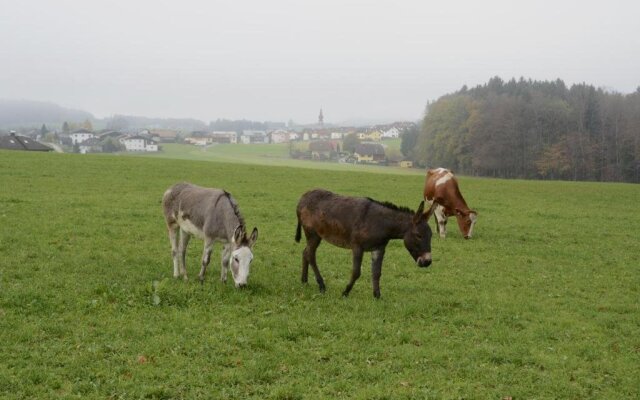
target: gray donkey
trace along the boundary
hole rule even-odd
[[[222,259],[221,280],[226,283],[229,265],[237,288],[246,286],[250,270],[250,266],[253,256],[251,249],[258,237],[258,229],[254,228],[250,237],[247,237],[245,223],[240,213],[237,202],[229,193],[221,189],[205,188],[188,183],[178,183],[169,188],[164,194],[162,202],[171,245],[174,273],[175,279],[181,276],[187,281],[185,261],[186,249],[191,236],[194,235],[204,240],[204,248],[199,276],[200,281],[203,282],[214,243],[219,242],[223,243]]]

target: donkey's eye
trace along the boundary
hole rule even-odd
[[[238,257],[234,257],[234,260],[237,264],[239,261]]]

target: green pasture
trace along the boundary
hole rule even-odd
[[[325,399],[329,398],[392,399],[630,399],[640,397],[640,226],[639,185],[503,180],[460,177],[461,187],[470,205],[480,212],[474,238],[464,241],[451,220],[447,239],[433,238],[433,267],[418,269],[399,241],[390,243],[383,266],[380,300],[373,300],[368,267],[347,299],[340,295],[350,276],[350,252],[324,244],[318,249],[318,262],[328,287],[321,295],[315,283],[300,284],[301,244],[295,243],[295,206],[301,193],[318,186],[344,194],[373,197],[416,209],[422,197],[423,173],[331,166],[342,170],[290,167],[319,165],[287,161],[275,155],[269,163],[261,152],[245,158],[246,163],[211,162],[236,160],[231,146],[216,156],[176,146],[174,158],[0,152],[0,399],[198,399]],[[219,247],[215,249],[205,284],[196,279],[202,242],[192,239],[188,259],[189,282],[174,279],[160,202],[164,189],[182,180],[229,190],[236,198],[250,229],[256,225],[260,232],[248,288],[241,291],[219,281]]]
[[[154,158],[164,158],[250,164],[269,166],[282,166],[334,171],[369,172],[391,174],[423,174],[422,170],[394,167],[388,167],[369,165],[342,164],[335,162],[290,159],[289,154],[289,143],[277,144],[248,145],[242,144],[218,144],[205,147],[183,144],[162,144],[162,151],[158,153],[135,154],[135,156],[142,156]],[[399,152],[400,140],[390,140],[382,142],[392,151]],[[296,146],[304,146],[306,142],[292,144]]]

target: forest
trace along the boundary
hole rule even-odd
[[[640,182],[640,87],[632,94],[622,94],[585,84],[575,84],[568,88],[562,80],[549,81],[515,80],[505,81],[495,76],[485,84],[470,89],[465,86],[455,93],[446,95],[428,105],[421,129],[414,138],[406,137],[407,142],[416,140],[408,155],[421,166],[449,168],[460,174],[510,178]]]

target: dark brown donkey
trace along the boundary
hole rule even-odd
[[[316,250],[323,239],[334,245],[352,250],[353,258],[353,266],[351,278],[343,293],[344,297],[348,295],[356,281],[360,277],[363,253],[368,251],[372,253],[372,281],[374,297],[380,298],[379,284],[382,264],[386,246],[391,239],[403,239],[406,248],[420,267],[428,267],[431,263],[431,240],[432,232],[427,222],[434,209],[424,213],[424,201],[420,203],[417,212],[388,203],[379,202],[369,198],[344,197],[325,190],[317,189],[305,193],[299,201],[297,208],[298,225],[295,238],[298,243],[301,238],[301,227],[305,233],[307,244],[303,252],[302,269],[302,282],[306,283],[308,279],[308,265],[312,266],[320,291],[325,291],[325,285],[316,262]]]

